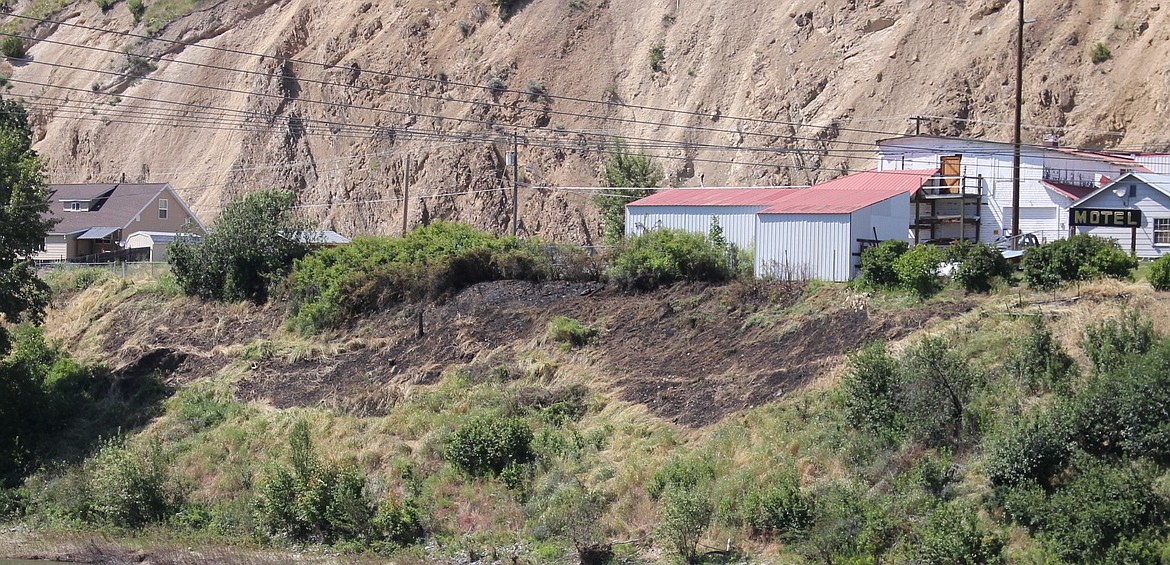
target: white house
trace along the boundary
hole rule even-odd
[[[1139,258],[1157,258],[1170,251],[1170,175],[1137,172],[1126,174],[1088,195],[1073,206],[1068,220],[1072,224],[1071,233],[1085,233],[1115,239],[1123,250],[1134,252]]]
[[[1012,220],[1013,143],[930,136],[905,136],[878,141],[879,169],[883,171],[937,169],[941,183],[972,199],[969,206],[961,199],[935,203],[933,238],[958,238],[961,227],[976,224],[978,241],[992,242],[1010,232]],[[1066,237],[1068,231],[1068,210],[1074,203],[1108,182],[1130,172],[1149,172],[1134,156],[1093,152],[1046,146],[1024,145],[1021,149],[1020,185],[1020,232],[1036,234],[1042,242]],[[955,223],[942,221],[954,218],[957,207],[971,209],[965,220]],[[1147,159],[1152,163],[1161,157],[1151,154]]]

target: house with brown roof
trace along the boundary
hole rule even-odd
[[[33,259],[40,262],[60,261],[101,262],[124,258],[119,253],[126,251],[129,235],[138,232],[206,234],[206,228],[190,210],[169,183],[115,183],[111,184],[56,184],[46,187],[50,193],[50,215],[58,221],[46,237],[43,250],[34,255]]]

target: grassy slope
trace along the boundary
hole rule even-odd
[[[340,334],[312,343],[277,330],[267,340],[216,345],[229,362],[221,370],[183,385],[167,403],[165,413],[136,434],[134,442],[157,436],[174,458],[174,468],[191,489],[191,499],[217,505],[226,518],[222,533],[231,536],[248,523],[248,491],[267,462],[283,457],[288,429],[296,419],[308,419],[316,442],[330,458],[352,461],[369,474],[374,491],[398,497],[420,485],[430,528],[439,543],[407,551],[420,557],[497,551],[541,563],[570,550],[562,540],[534,540],[524,528],[544,488],[558,477],[572,477],[608,493],[613,501],[603,521],[610,539],[639,540],[620,549],[654,561],[664,557],[662,546],[651,543],[658,508],[645,492],[656,468],[678,457],[709,458],[716,472],[715,497],[725,498],[772,475],[779,468],[794,467],[809,490],[832,480],[853,477],[872,484],[890,479],[928,453],[911,445],[876,456],[866,441],[847,430],[833,396],[841,360],[814,381],[756,408],[739,411],[715,424],[699,428],[680,426],[657,416],[646,406],[623,400],[601,360],[604,344],[573,350],[540,338],[510,344],[508,371],[481,373],[459,363],[444,368],[438,383],[397,386],[385,414],[363,417],[341,405],[277,409],[263,402],[240,402],[232,393],[259,359],[341,356],[359,338]],[[976,366],[993,373],[1000,367],[1014,338],[1023,334],[1022,313],[1044,312],[1064,346],[1079,356],[1076,343],[1085,324],[1114,313],[1126,302],[1153,319],[1157,328],[1170,319],[1170,309],[1144,283],[1126,284],[1108,282],[1084,286],[1057,294],[1004,293],[977,300],[972,310],[931,325],[899,342],[912,343],[926,333],[947,335]],[[532,424],[544,447],[527,506],[496,480],[467,480],[441,459],[444,437],[470,416],[484,413],[521,414]],[[79,354],[108,362],[119,353],[108,351],[107,325],[120,301],[132,302],[144,311],[142,323],[157,323],[149,311],[166,312],[191,306],[154,281],[107,280],[58,302],[47,326],[51,335],[75,344]],[[777,336],[801,331],[800,322],[846,306],[896,312],[917,305],[900,296],[865,296],[838,285],[811,288],[797,304],[778,310],[764,307],[747,316],[753,326],[768,326]],[[715,526],[704,536],[704,545],[722,548],[728,539],[744,554],[794,558],[788,546],[749,537],[746,531]],[[531,398],[563,395],[573,384],[590,387],[581,402],[587,409],[581,420],[557,425]],[[977,450],[953,455],[960,469],[959,496],[976,502],[989,494]],[[1042,398],[1022,398],[1005,382],[1000,393],[988,395],[1001,404],[1044,402]],[[1009,555],[1033,543],[1023,532],[1011,530]],[[930,302],[942,311],[961,297],[946,293]],[[373,329],[359,326],[352,335],[369,335]],[[988,406],[986,415],[1003,407]]]

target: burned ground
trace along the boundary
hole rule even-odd
[[[521,373],[514,360],[534,348],[554,359],[567,353],[557,344],[545,342],[547,323],[555,316],[566,316],[600,329],[595,343],[572,352],[573,368],[588,370],[594,389],[647,407],[653,414],[686,426],[703,427],[739,410],[768,403],[833,368],[846,353],[873,339],[897,339],[937,321],[970,309],[967,303],[887,309],[872,306],[863,296],[843,299],[849,291],[834,287],[811,293],[802,285],[778,283],[735,283],[720,286],[684,285],[632,296],[600,283],[532,283],[507,281],[475,285],[442,302],[400,305],[303,346],[304,352],[279,352],[244,361],[241,350],[257,341],[289,339],[280,332],[283,306],[229,306],[177,300],[145,317],[132,300],[111,311],[103,345],[118,366],[152,362],[164,350],[168,361],[180,360],[169,374],[171,383],[181,384],[213,375],[233,362],[244,366],[234,393],[243,400],[267,402],[276,407],[322,406],[362,415],[386,415],[408,387],[434,384],[447,369],[464,369],[470,374]],[[554,362],[540,378],[570,377],[553,373],[566,371]],[[423,335],[418,336],[418,311],[422,309]]]

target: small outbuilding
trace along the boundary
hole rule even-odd
[[[907,240],[911,218],[910,193],[903,189],[812,189],[799,191],[757,214],[756,245],[754,271],[759,276],[798,280],[818,279],[836,281],[846,281],[856,276],[861,252],[865,247],[886,240]]]
[[[626,237],[661,228],[686,230],[695,233],[708,234],[714,221],[718,222],[726,240],[742,249],[751,249],[755,246],[756,214],[796,191],[794,189],[772,188],[737,189],[733,188],[709,188],[695,189],[688,188],[661,191],[630,203],[626,207]]]
[[[1083,233],[1115,239],[1123,250],[1133,253],[1139,258],[1152,259],[1160,257],[1170,251],[1170,175],[1141,172],[1130,172],[1094,191],[1080,200],[1069,209],[1070,234]]]

